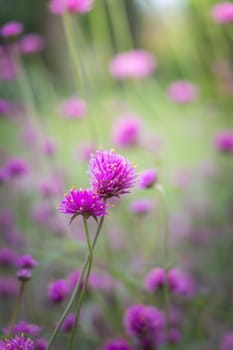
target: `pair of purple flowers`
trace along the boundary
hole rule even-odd
[[[106,202],[109,198],[116,197],[128,193],[130,188],[134,185],[136,178],[135,168],[127,159],[111,150],[108,151],[104,150],[98,150],[96,154],[92,154],[89,163],[89,169],[88,173],[91,187],[90,189],[80,189],[72,188],[65,196],[58,208],[60,212],[72,215],[71,222],[76,216],[80,215],[87,219],[90,217],[96,218],[106,215],[108,206]]]

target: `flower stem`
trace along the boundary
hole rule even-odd
[[[10,324],[9,333],[9,337],[12,336],[13,328],[15,324],[19,310],[20,304],[21,306],[22,297],[23,295],[26,282],[25,281],[21,281],[20,283],[20,287],[18,295],[16,301],[12,316]]]
[[[85,232],[88,248],[89,256],[89,260],[86,277],[85,280],[83,287],[81,291],[80,297],[78,301],[75,317],[75,319],[71,334],[70,340],[68,346],[67,350],[71,350],[73,345],[74,339],[75,334],[78,322],[80,312],[83,300],[87,287],[90,274],[92,266],[93,258],[92,246],[91,244],[88,227],[87,223],[87,219],[83,216],[83,221]]]
[[[75,287],[68,303],[52,334],[51,336],[46,350],[50,350],[52,345],[53,344],[55,340],[59,330],[66,317],[69,312],[72,305],[80,289],[81,283],[88,265],[89,263],[89,253],[88,253],[84,261],[81,271],[79,279]],[[104,219],[104,215],[100,220],[94,239],[92,243],[92,251],[93,251],[100,232],[103,224]]]

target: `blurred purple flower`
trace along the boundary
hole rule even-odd
[[[150,292],[155,292],[160,289],[164,287],[165,281],[165,273],[164,269],[160,268],[154,268],[149,272],[145,278],[145,282],[144,282],[146,289]]]
[[[6,100],[2,99],[0,99],[0,116],[3,115],[10,115],[12,111],[12,106],[10,102]]]
[[[139,187],[142,189],[149,188],[153,187],[155,183],[156,183],[158,178],[157,171],[154,169],[149,169],[141,173],[139,180]]]
[[[227,332],[229,333],[225,333],[221,340],[220,345],[220,350],[232,350],[233,348],[233,332]]]
[[[172,344],[178,344],[181,340],[181,333],[179,329],[175,328],[171,328],[169,332],[169,342]]]
[[[23,255],[19,257],[17,262],[17,266],[20,268],[27,269],[31,269],[37,266],[38,265],[38,261],[34,259],[33,258],[31,255]]]
[[[3,25],[0,30],[1,36],[7,38],[15,37],[21,34],[22,33],[24,28],[23,27],[22,23],[14,21],[12,21]]]
[[[229,129],[227,130],[223,130],[221,131],[215,136],[214,141],[215,148],[219,151],[225,153],[233,153],[233,130]]]
[[[17,273],[17,277],[20,281],[25,282],[31,279],[31,271],[30,269],[22,268],[24,269],[20,269]]]
[[[15,278],[7,277],[0,277],[0,296],[3,297],[8,297],[15,296],[18,292],[18,283],[16,279]]]
[[[31,34],[24,35],[19,42],[19,48],[21,53],[27,55],[35,54],[40,52],[43,50],[44,46],[44,40],[42,36],[36,33],[29,33]]]
[[[157,65],[155,59],[150,53],[140,49],[136,49],[131,51],[120,53],[113,57],[109,65],[109,69],[110,73],[114,78],[119,79],[134,78],[139,79],[144,78],[152,74],[155,70]]]
[[[194,281],[191,277],[191,276],[185,273],[178,269],[174,268],[173,268],[168,271],[168,281],[169,289],[175,294],[188,297],[192,297],[194,295],[196,288]]]
[[[228,1],[224,2],[224,1],[214,4],[211,9],[211,14],[214,21],[218,23],[229,23],[233,22],[233,3]]]
[[[128,114],[124,116],[117,120],[113,128],[113,132],[112,136],[113,142],[116,146],[121,147],[129,147],[136,146],[139,142],[140,134],[142,127],[142,122],[137,116]]]
[[[14,325],[13,330],[12,329],[13,334],[21,333],[29,335],[33,337],[36,337],[40,335],[41,331],[41,327],[37,326],[39,325],[31,324],[25,321],[22,321]],[[4,333],[7,334],[9,333],[9,329],[7,327],[5,330],[4,328]]]
[[[43,144],[42,146],[42,150],[45,155],[50,157],[54,156],[57,150],[56,144],[54,140],[50,139],[46,139]]]
[[[131,204],[130,208],[131,212],[132,212],[138,215],[144,215],[149,213],[153,210],[154,206],[152,201],[148,199],[140,199],[136,200],[132,203]]]
[[[2,80],[6,80],[6,81],[15,79],[18,73],[18,68],[15,62],[12,57],[10,50],[4,47],[0,47],[0,79]]]
[[[70,98],[62,103],[60,107],[61,113],[66,117],[72,119],[82,119],[86,117],[87,111],[87,106],[85,101],[81,99],[77,98]]]
[[[80,275],[80,271],[78,270],[76,270],[69,274],[68,279],[67,277],[67,281],[69,285],[71,290],[73,290],[75,287],[79,279]],[[84,283],[84,280],[82,280],[81,285],[81,289]]]
[[[112,290],[114,285],[114,281],[113,280],[110,276],[97,274],[93,272],[91,272],[88,283],[88,288],[92,289],[93,290],[98,290],[104,292],[104,291],[107,292]]]
[[[91,156],[89,163],[89,176],[92,189],[99,194],[101,198],[107,199],[113,197],[119,197],[119,196],[130,192],[129,190],[133,187],[136,180],[135,168],[127,159],[120,155],[114,152],[114,150],[107,151],[103,150],[99,150]]]
[[[50,300],[56,303],[60,303],[61,302],[67,297],[70,292],[70,289],[69,284],[66,280],[62,279],[58,279],[58,280],[51,282],[48,287],[48,296]]]
[[[64,332],[70,332],[72,329],[74,325],[75,321],[75,315],[74,313],[70,313],[70,315],[69,313],[65,319],[62,324],[61,329]]]
[[[9,159],[8,160],[4,166],[9,178],[14,178],[24,176],[28,174],[29,170],[29,166],[27,162],[23,159],[13,157]]]
[[[189,103],[197,99],[197,89],[195,85],[190,82],[186,81],[177,81],[172,83],[169,87],[167,92],[170,99],[175,102],[177,103],[184,104]]]
[[[34,345],[33,350],[46,350],[47,348],[48,342],[45,340],[43,339],[39,339],[35,341]]]
[[[19,349],[28,350],[35,350],[33,340],[30,339],[25,337],[24,334],[19,334],[21,335],[16,335],[16,336],[12,338],[8,338],[3,341],[4,340],[0,340],[0,350],[21,350]]]
[[[11,249],[4,247],[2,248],[0,248],[0,265],[3,266],[14,266],[17,258],[17,253]]]
[[[127,341],[123,339],[113,339],[108,341],[98,350],[130,350],[132,349],[129,345]]]
[[[85,13],[91,10],[93,5],[94,0],[50,0],[50,11],[55,14],[57,15],[61,15],[66,11],[72,14],[72,13],[76,13],[80,14]]]

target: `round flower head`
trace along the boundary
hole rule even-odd
[[[138,199],[133,202],[130,207],[131,212],[132,212],[138,215],[144,215],[150,213],[153,209],[153,203],[148,199]]]
[[[114,126],[113,131],[113,141],[116,146],[123,147],[131,147],[136,145],[139,143],[139,139],[140,133],[142,126],[141,120],[137,117],[133,115],[126,115],[118,120]]]
[[[74,13],[80,14],[88,12],[92,9],[93,4],[94,0],[51,0],[50,3],[50,11],[55,14],[57,15],[61,15],[66,11],[71,14]]]
[[[157,180],[157,171],[154,169],[150,169],[145,171],[141,174],[139,181],[139,187],[142,189],[149,188],[153,187]]]
[[[61,113],[66,117],[72,119],[82,119],[86,116],[87,112],[87,108],[86,103],[84,100],[77,98],[72,98],[67,100],[62,103],[60,109],[61,109]]]
[[[20,256],[17,262],[17,266],[21,268],[27,269],[31,269],[38,265],[38,261],[34,259],[33,259],[31,255],[22,255],[24,256]]]
[[[127,342],[123,339],[114,339],[106,342],[99,350],[131,350],[131,348]]]
[[[219,151],[225,153],[233,153],[233,130],[223,130],[216,135],[214,140],[215,148]]]
[[[70,313],[70,315],[69,313],[65,319],[62,324],[61,329],[64,332],[70,332],[72,329],[74,325],[75,321],[75,315],[74,313]]]
[[[22,333],[27,334],[33,337],[37,337],[40,335],[41,331],[41,327],[40,327],[37,325],[29,323],[25,321],[22,321],[14,325],[13,330],[12,329],[13,334]],[[9,333],[9,329],[5,329],[4,332]]]
[[[86,218],[92,217],[96,220],[96,217],[103,216],[107,214],[106,209],[108,208],[104,202],[95,191],[88,189],[84,189],[86,190],[72,188],[65,196],[59,206],[59,211],[63,213],[72,215],[71,222],[76,216],[80,215]]]
[[[179,295],[190,297],[194,294],[196,288],[193,280],[191,277],[180,270],[175,268],[173,268],[168,271],[168,282],[169,288],[174,294]]]
[[[23,32],[23,26],[20,22],[12,21],[13,22],[9,22],[2,26],[1,31],[1,33],[2,37],[9,38],[15,37],[19,35]]]
[[[68,282],[66,280],[62,279],[59,279],[55,281],[50,283],[48,289],[48,295],[49,299],[56,303],[59,303],[63,301],[68,295],[70,291],[70,287]]]
[[[232,350],[233,348],[233,332],[228,332],[230,333],[225,333],[221,340],[220,345],[220,350]]]
[[[165,271],[161,268],[155,268],[149,272],[145,279],[145,285],[146,289],[150,292],[154,292],[159,289],[160,289],[164,286],[165,282]]]
[[[221,2],[214,5],[211,10],[211,14],[214,21],[218,23],[229,23],[233,22],[233,3],[228,1],[229,2]]]
[[[14,266],[15,263],[17,258],[16,252],[8,248],[4,247],[2,248],[0,248],[0,266]]]
[[[20,269],[17,273],[17,277],[20,281],[25,282],[31,279],[31,270],[29,269]]]
[[[34,343],[31,339],[27,338],[25,338],[24,334],[19,334],[21,335],[16,335],[15,337],[8,339],[7,339],[4,341],[0,341],[0,350],[21,350],[19,349],[28,350],[34,350]]]
[[[47,341],[41,338],[42,339],[39,339],[35,341],[33,350],[45,350],[47,349],[47,345],[48,345]]]
[[[33,33],[31,33],[24,36],[21,39],[19,43],[19,48],[21,53],[26,55],[30,55],[38,53],[42,51],[44,47],[44,39],[39,34]]]
[[[196,86],[191,83],[187,81],[176,81],[169,86],[168,91],[168,95],[171,100],[177,103],[182,104],[189,103],[197,99],[197,90]]]
[[[112,150],[108,151],[103,150],[99,150],[91,156],[89,163],[89,174],[91,186],[95,192],[97,192],[101,198],[107,199],[113,197],[119,197],[119,196],[130,192],[129,190],[132,188],[136,180],[135,167],[126,159],[122,156],[116,153]]]
[[[152,74],[156,68],[156,62],[154,58],[150,53],[143,50],[138,49],[118,54],[112,59],[110,63],[109,68],[110,73],[114,78],[119,79],[135,78],[137,79],[144,78]]]
[[[29,171],[29,167],[28,163],[24,160],[19,158],[10,158],[7,162],[5,166],[6,171],[8,174],[9,178],[14,178],[22,176],[27,175]]]

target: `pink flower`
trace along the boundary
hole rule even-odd
[[[233,3],[231,2],[222,2],[214,5],[211,10],[211,14],[214,21],[218,23],[229,23],[233,22]]]
[[[91,10],[93,5],[93,0],[52,0],[50,1],[50,5],[49,7],[51,12],[57,15],[61,15],[66,11],[70,13],[76,13],[80,14],[85,13]]]
[[[157,64],[154,58],[150,53],[140,49],[134,50],[117,54],[111,61],[109,67],[110,74],[117,79],[135,78],[137,79],[144,78],[152,74],[156,68]]]
[[[42,51],[44,47],[44,40],[40,35],[35,33],[25,35],[20,41],[19,44],[19,48],[21,52],[22,53],[28,55],[37,53]]]
[[[223,130],[221,131],[215,136],[214,141],[215,148],[220,152],[227,153],[233,153],[233,130],[229,129],[227,130]]]
[[[14,37],[20,35],[23,31],[23,26],[20,22],[12,21],[11,21],[2,26],[1,31],[1,35],[6,38]]]
[[[187,81],[176,81],[170,85],[168,89],[167,93],[170,99],[175,102],[178,103],[182,104],[189,103],[197,99],[197,90],[196,86],[191,83]]]
[[[141,174],[139,181],[139,188],[144,189],[153,187],[156,182],[157,182],[158,176],[157,171],[154,169],[149,169],[145,171]]]
[[[87,112],[87,108],[86,103],[84,100],[77,98],[70,98],[62,103],[60,109],[62,114],[66,117],[72,119],[82,119],[86,116]]]
[[[142,128],[142,123],[140,119],[137,116],[133,115],[126,115],[117,120],[113,128],[113,136],[112,134],[113,142],[114,144],[119,147],[131,147],[137,145],[139,142],[140,132]]]

